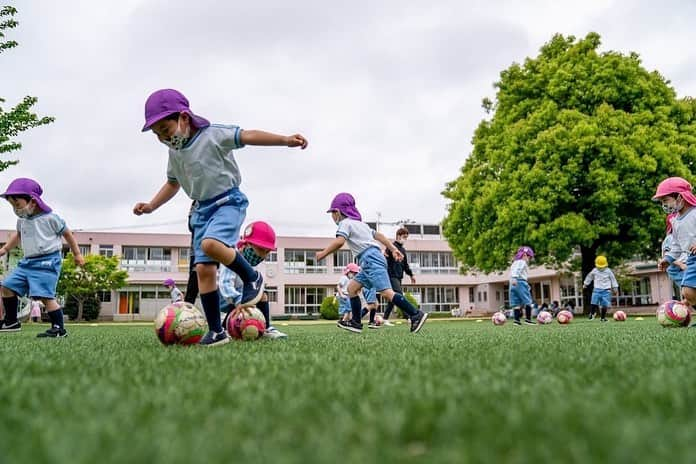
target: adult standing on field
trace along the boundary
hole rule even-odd
[[[396,233],[396,239],[393,244],[403,256],[402,261],[397,261],[389,250],[385,250],[385,256],[387,260],[387,267],[392,289],[397,293],[403,294],[402,283],[404,272],[410,277],[411,285],[416,283],[413,273],[408,263],[407,255],[404,246],[405,241],[408,239],[409,233],[405,227],[400,227]],[[385,311],[384,316],[385,325],[392,325],[388,320],[394,306],[393,302],[389,302]]]

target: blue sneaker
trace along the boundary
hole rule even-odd
[[[260,300],[263,294],[264,286],[263,278],[260,272],[256,271],[256,279],[253,281],[244,283],[241,301],[240,305],[244,307],[248,307],[253,306]]]
[[[204,337],[200,340],[199,345],[206,346],[213,346],[222,345],[228,343],[230,339],[226,331],[223,328],[223,331],[219,333],[212,331],[208,331]]]

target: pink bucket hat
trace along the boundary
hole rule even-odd
[[[362,220],[361,215],[356,207],[354,198],[351,194],[343,192],[336,195],[332,201],[330,207],[327,211],[327,213],[334,211],[338,211],[348,218],[360,221]]]
[[[256,221],[251,223],[245,228],[242,236],[237,245],[237,249],[246,244],[251,244],[267,250],[276,251],[276,235],[272,227],[268,223],[261,221]]]
[[[4,198],[13,195],[27,195],[31,197],[42,211],[49,214],[52,210],[48,205],[44,203],[40,196],[43,192],[42,188],[37,182],[32,179],[26,178],[17,178],[11,182],[4,193],[0,195]]]
[[[210,125],[210,122],[204,118],[196,115],[189,109],[189,102],[185,96],[177,90],[171,89],[161,89],[151,94],[148,98],[145,104],[145,116],[146,122],[142,129],[143,132],[150,130],[152,125],[158,121],[174,113],[187,113],[191,118],[193,126],[199,129]]]
[[[346,275],[350,272],[356,273],[356,274],[360,272],[360,267],[355,263],[349,263],[349,264],[345,266],[343,270],[343,274]]]
[[[681,177],[671,177],[662,181],[658,186],[655,194],[651,200],[657,201],[670,194],[677,194],[681,195],[685,202],[692,206],[696,206],[696,197],[692,192],[692,187],[690,183]]]

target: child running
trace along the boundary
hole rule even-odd
[[[6,244],[0,248],[0,256],[5,255],[21,242],[24,257],[2,283],[2,300],[5,310],[4,320],[0,324],[0,332],[17,332],[21,330],[21,324],[17,319],[18,296],[27,296],[41,300],[45,307],[52,326],[44,332],[38,334],[38,338],[62,338],[67,336],[64,324],[63,310],[56,300],[56,289],[62,265],[62,237],[66,240],[72,252],[75,263],[79,266],[83,266],[85,262],[75,238],[62,219],[41,199],[42,189],[36,181],[26,178],[19,178],[12,181],[5,192],[1,196],[9,202],[18,218],[16,231],[12,233]]]
[[[263,296],[263,278],[234,247],[239,235],[241,225],[245,217],[248,200],[240,189],[241,175],[232,151],[250,145],[299,147],[305,149],[308,141],[301,135],[284,136],[256,130],[243,130],[237,126],[211,124],[205,119],[193,113],[185,96],[174,89],[162,89],[151,94],[145,104],[145,124],[142,132],[152,130],[160,142],[168,147],[167,180],[150,201],[136,203],[133,209],[135,215],[149,214],[170,200],[181,188],[195,202],[190,223],[193,233],[193,259],[196,269],[201,301],[210,331],[200,340],[200,345],[213,346],[228,343],[229,339],[220,319],[220,298],[217,287],[217,262],[227,267],[240,277],[244,285],[240,305],[253,307]]]
[[[591,282],[593,287],[591,298],[590,312],[588,318],[590,320],[594,319],[598,306],[601,312],[601,322],[607,322],[606,315],[608,310],[611,306],[611,298],[612,294],[618,294],[618,283],[613,272],[608,266],[607,257],[600,255],[595,258],[595,267],[585,278],[583,282],[583,288],[587,288]]]
[[[184,297],[183,292],[177,288],[175,281],[171,278],[167,278],[163,283],[164,286],[170,290],[171,303],[174,303],[184,301]]]
[[[335,239],[323,250],[316,253],[316,260],[320,261],[339,249],[347,242],[350,249],[357,258],[361,271],[350,282],[348,286],[348,292],[350,299],[352,317],[350,321],[339,320],[338,327],[356,333],[362,333],[360,290],[364,287],[372,287],[389,301],[391,301],[409,316],[411,323],[410,331],[416,334],[422,327],[426,320],[428,315],[412,306],[403,295],[396,293],[392,290],[387,270],[386,260],[381,251],[378,242],[384,245],[391,252],[395,259],[399,260],[403,258],[399,251],[383,234],[372,229],[363,222],[352,195],[348,193],[341,193],[335,196],[327,213],[331,213],[332,219],[338,227]]]
[[[349,263],[343,270],[343,274],[336,287],[339,304],[338,312],[341,320],[348,321],[351,319],[351,306],[348,288],[350,282],[360,271],[360,267],[354,263]],[[361,318],[369,313],[369,317],[368,328],[375,329],[381,328],[376,321],[377,300],[374,288],[362,287],[362,293],[366,306],[361,309]]]
[[[515,325],[521,325],[520,319],[523,307],[525,311],[525,323],[531,325],[535,325],[531,318],[532,314],[532,299],[530,287],[527,280],[530,260],[534,258],[534,252],[532,248],[528,246],[520,246],[517,251],[510,269],[509,292],[510,305],[513,307],[514,321]]]

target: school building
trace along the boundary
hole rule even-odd
[[[129,275],[127,287],[99,295],[102,301],[100,318],[107,320],[152,320],[159,309],[169,303],[169,292],[161,283],[171,276],[183,292],[188,278],[190,234],[163,234],[79,231],[74,233],[83,255],[98,254],[108,256],[120,256],[121,266]],[[406,275],[403,280],[404,289],[415,296],[424,312],[471,312],[475,315],[489,314],[508,304],[508,272],[459,274],[457,263],[438,225],[406,224],[411,236],[406,244],[408,259],[417,282],[413,286]],[[322,262],[315,261],[315,252],[324,248],[333,238],[322,237],[279,236],[277,240],[278,249],[258,268],[263,274],[270,301],[271,314],[277,316],[318,315],[322,299],[333,294],[344,266],[353,260],[352,252],[344,248]],[[635,280],[630,288],[622,288],[619,296],[614,298],[614,304],[630,312],[653,313],[657,303],[671,298],[671,284],[666,274],[656,272],[656,262],[634,262],[631,267]],[[529,279],[535,301],[539,304],[556,300],[562,305],[571,301],[579,312],[582,304],[582,283],[579,276],[566,275],[545,267],[534,267],[530,270]],[[13,267],[21,253],[16,252],[9,259],[2,258],[3,274]],[[5,243],[11,230],[0,230],[0,243]],[[393,230],[379,229],[384,233],[393,236]],[[65,244],[64,253],[70,251]]]

